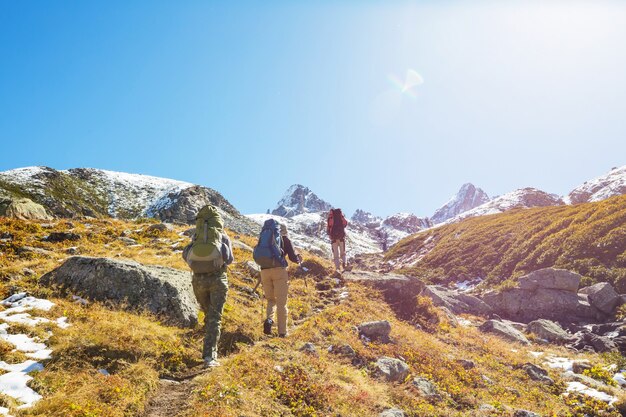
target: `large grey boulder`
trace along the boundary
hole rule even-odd
[[[441,396],[437,388],[433,382],[426,378],[421,377],[417,377],[413,379],[412,385],[418,390],[420,395],[429,399],[440,399]]]
[[[456,290],[452,290],[442,286],[434,285],[427,285],[421,294],[432,299],[434,305],[447,308],[455,314],[470,314],[485,315],[492,312],[492,308],[479,298]]]
[[[508,288],[501,291],[489,291],[481,297],[492,308],[494,312],[503,317],[524,321],[530,321],[540,319],[548,319],[558,321],[580,321],[601,320],[605,318],[605,314],[590,305],[586,295],[576,293],[581,276],[569,271],[547,268],[529,274],[519,279],[519,286],[515,288]]]
[[[359,335],[364,336],[371,340],[376,340],[385,342],[389,342],[389,337],[391,330],[391,326],[389,322],[385,320],[381,321],[377,321],[361,323],[358,327]]]
[[[51,220],[54,218],[48,214],[45,207],[27,198],[15,198],[13,199],[0,199],[0,216],[24,220]]]
[[[563,329],[559,324],[549,320],[543,319],[539,319],[528,324],[527,331],[537,336],[538,338],[546,340],[553,343],[562,344],[569,342],[573,337]]]
[[[522,368],[532,380],[537,381],[543,383],[547,385],[554,385],[554,380],[549,377],[548,372],[544,369],[531,363],[527,363],[522,366]]]
[[[130,260],[116,260],[107,258],[71,257],[59,267],[41,277],[40,282],[45,285],[53,285],[64,291],[69,291],[97,301],[110,302],[135,310],[145,309],[164,318],[169,323],[183,327],[194,327],[197,323],[198,304],[193,293],[190,273],[170,268],[155,266],[146,266]]]
[[[571,292],[577,292],[581,278],[579,274],[564,269],[544,268],[530,273],[518,279],[519,288],[526,290],[536,290],[540,288],[560,290]]]
[[[492,333],[505,339],[510,341],[528,345],[530,343],[523,333],[506,323],[498,320],[488,320],[479,327],[479,331],[480,330],[484,332]]]
[[[376,374],[385,378],[389,382],[400,382],[404,381],[409,374],[409,368],[407,364],[403,361],[398,359],[387,357],[382,357],[377,360],[375,364]]]
[[[607,282],[601,282],[588,287],[583,288],[578,293],[586,295],[590,304],[601,311],[607,314],[612,314],[614,310],[621,302],[621,297],[614,289],[612,285]]]

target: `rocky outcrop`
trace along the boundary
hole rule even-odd
[[[527,363],[522,366],[522,368],[532,380],[537,381],[543,383],[547,385],[554,385],[554,380],[548,376],[548,372],[544,369],[538,366],[531,363]]]
[[[0,216],[2,216],[24,220],[52,220],[53,217],[48,214],[45,207],[27,198],[17,198],[13,199],[0,199]]]
[[[348,281],[357,282],[381,291],[386,300],[394,309],[401,318],[409,318],[414,312],[416,305],[415,301],[417,296],[421,293],[425,285],[420,279],[408,276],[390,273],[381,273],[366,271],[350,271],[342,273],[342,278]]]
[[[471,182],[463,185],[457,193],[444,205],[437,210],[430,219],[433,224],[437,224],[442,223],[462,213],[488,202],[490,197],[481,189],[475,187]]]
[[[519,279],[518,287],[505,289],[500,291],[492,291],[485,294],[481,297],[498,315],[515,320],[526,322],[539,319],[547,319],[564,322],[589,321],[601,320],[606,316],[601,311],[591,306],[586,295],[576,293],[580,279],[579,275],[569,271],[550,268],[546,268],[531,273]]]
[[[599,201],[618,195],[626,194],[626,165],[618,168],[614,168],[607,174],[586,182],[573,190],[569,194],[565,199],[567,203],[574,204]]]
[[[528,332],[533,334],[537,337],[552,343],[561,344],[567,343],[572,339],[572,335],[566,332],[559,324],[549,320],[543,319],[539,319],[528,324],[527,329]]]
[[[581,294],[587,295],[590,305],[607,314],[611,314],[617,306],[621,304],[622,302],[621,298],[610,284],[606,282],[601,282],[588,287],[583,288],[578,292]]]
[[[41,277],[40,282],[45,285],[52,285],[64,291],[68,291],[93,300],[113,303],[134,310],[146,309],[154,314],[164,317],[167,322],[183,327],[194,327],[197,323],[198,306],[193,293],[190,273],[170,268],[153,266],[145,266],[133,261],[116,260],[107,258],[72,257],[56,269]]]
[[[421,294],[432,299],[434,305],[447,308],[455,314],[465,314],[486,315],[492,312],[491,307],[479,298],[459,291],[450,289],[442,286],[432,285],[428,285]]]
[[[397,409],[387,409],[379,414],[378,417],[405,417],[405,414],[403,410]]]
[[[479,327],[481,331],[494,334],[507,340],[527,345],[530,343],[523,333],[522,333],[509,324],[499,320],[488,320]]]

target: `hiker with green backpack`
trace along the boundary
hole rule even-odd
[[[253,252],[254,261],[261,267],[261,280],[266,300],[267,298],[266,318],[263,324],[263,330],[266,335],[271,335],[272,331],[274,310],[276,310],[277,325],[279,337],[287,337],[287,302],[289,286],[289,280],[287,270],[288,265],[286,257],[292,262],[300,264],[302,260],[301,255],[295,253],[293,246],[288,236],[287,228],[284,224],[280,224],[273,219],[268,219],[264,224],[257,244]]]
[[[210,367],[220,366],[217,360],[217,347],[221,330],[221,319],[228,289],[227,268],[234,260],[230,240],[224,230],[223,221],[216,207],[208,205],[200,210],[196,218],[196,228],[191,243],[183,250],[183,257],[193,272],[192,284],[194,293],[205,315],[204,322],[205,332],[203,348],[204,367]]]

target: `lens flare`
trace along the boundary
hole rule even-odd
[[[404,80],[402,80],[395,74],[389,74],[388,79],[393,86],[397,89],[403,94],[413,98],[417,98],[417,93],[415,90],[416,87],[424,83],[422,76],[413,69],[408,69]]]

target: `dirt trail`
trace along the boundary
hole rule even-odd
[[[211,371],[200,367],[196,367],[174,379],[161,379],[159,383],[159,387],[148,402],[146,408],[142,417],[175,417],[183,414],[188,407],[189,401],[194,387],[193,380],[197,377]],[[313,282],[320,301],[320,308],[310,316],[294,322],[290,330],[298,327],[319,312],[328,306],[340,302],[345,297],[346,291],[345,287],[338,287],[342,282],[332,277],[327,277]]]

